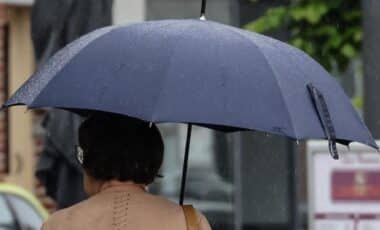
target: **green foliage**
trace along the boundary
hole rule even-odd
[[[287,8],[285,7],[276,7],[278,8],[274,8],[267,10],[266,15],[260,18],[253,22],[246,25],[246,29],[258,32],[265,32],[271,30],[277,29],[280,25],[281,26],[284,19],[287,15]]]
[[[246,29],[262,33],[273,31],[281,26],[288,26],[291,33],[291,38],[289,42],[293,45],[303,50],[309,54],[329,70],[332,70],[333,66],[337,66],[340,71],[344,71],[351,60],[359,55],[363,33],[361,27],[361,12],[360,1],[356,0],[299,0],[288,6],[281,6],[269,9],[263,16],[245,26]]]
[[[363,105],[363,96],[357,96],[352,99],[352,103],[356,109],[360,110],[361,111],[362,111],[364,106]]]

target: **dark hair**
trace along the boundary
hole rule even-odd
[[[114,114],[99,113],[92,116],[83,122],[79,129],[79,144],[83,151],[83,167],[86,172],[95,179],[105,181],[115,179],[121,181],[134,181],[135,183],[148,184],[152,183],[157,175],[162,164],[164,147],[161,135],[157,127],[141,120]]]

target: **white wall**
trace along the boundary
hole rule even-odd
[[[145,0],[114,0],[113,15],[114,24],[125,24],[133,22],[144,21],[146,17],[145,16],[146,7]]]

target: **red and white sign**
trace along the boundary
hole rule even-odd
[[[326,141],[310,141],[307,146],[308,150],[308,184],[309,218],[309,230],[380,230],[380,154],[375,150],[360,144],[350,144],[350,150],[343,146],[339,146],[340,160],[335,160],[331,158],[328,150],[328,145]]]

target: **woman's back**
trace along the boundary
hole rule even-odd
[[[152,195],[140,188],[126,185],[121,185],[107,188],[87,200],[67,209],[62,210],[54,214],[43,226],[43,230],[48,230],[52,229],[57,230],[63,229],[68,230],[68,229],[77,230],[77,229],[86,230],[124,229],[143,230],[153,229],[158,230],[186,230],[186,221],[182,209],[179,205],[160,197]],[[202,215],[198,213],[198,223],[199,229],[204,230],[211,229],[208,224],[206,219]]]
[[[108,229],[119,230],[125,229],[130,230],[187,230],[186,221],[182,207],[163,198],[150,194],[145,190],[146,186],[154,182],[163,161],[164,144],[160,132],[155,125],[136,119],[114,114],[96,113],[91,116],[82,123],[79,129],[79,146],[77,146],[77,161],[82,165],[84,174],[84,188],[90,198],[70,208],[59,211],[49,218],[43,226],[43,230],[110,230]],[[187,211],[189,218],[192,229],[206,230],[210,229],[208,222],[200,213],[196,214]]]

